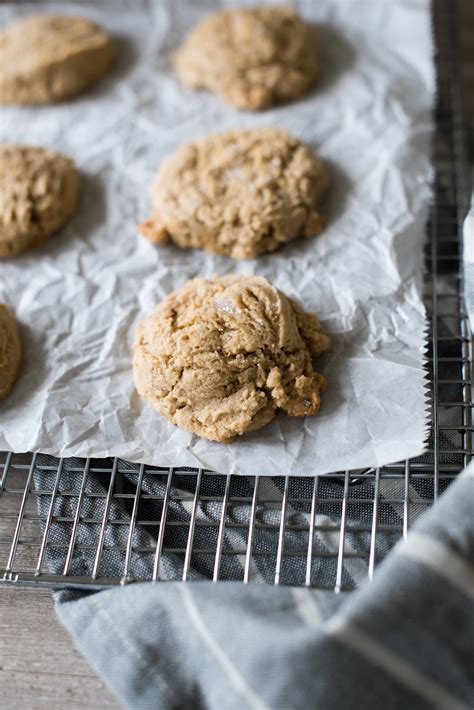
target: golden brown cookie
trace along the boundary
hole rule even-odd
[[[214,13],[208,16],[189,33],[180,49],[172,56],[175,67],[182,82],[188,86],[207,89],[214,92],[239,109],[255,110],[294,99],[304,94],[315,84],[319,71],[319,59],[318,42],[314,29],[302,20],[292,8],[285,6],[235,8]]]
[[[4,304],[0,304],[0,401],[9,394],[16,379],[20,365],[21,359],[21,344],[17,325],[13,316]]]
[[[164,244],[170,239],[181,248],[193,247],[238,258],[252,258],[264,253],[274,251],[282,245],[300,236],[316,236],[324,227],[318,205],[328,182],[326,168],[310,148],[281,128],[270,126],[252,130],[218,133],[185,145],[162,163],[152,188],[152,217],[140,226],[141,233],[156,244]]]
[[[30,16],[12,23],[0,32],[0,104],[42,104],[60,101],[81,92],[105,73],[114,55],[112,41],[102,29],[86,18],[47,14]]]
[[[328,350],[330,342],[315,314],[306,312],[262,277],[236,275],[209,279],[195,279],[171,294],[146,318],[138,324],[134,348],[134,378],[138,392],[160,413],[175,425],[205,438],[221,442],[231,442],[235,437],[260,428],[272,420],[279,408],[292,416],[315,415],[320,407],[320,389],[326,385],[324,378],[313,369],[312,358]]]
[[[10,145],[2,144],[0,148],[0,257],[8,257],[39,245],[66,222],[77,209],[80,178],[72,160],[54,151],[41,147]]]

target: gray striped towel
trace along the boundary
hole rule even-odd
[[[215,584],[204,580],[207,575],[203,563],[193,567],[192,582],[142,583],[86,595],[69,592],[58,593],[57,613],[85,657],[127,708],[280,709],[318,709],[414,710],[437,707],[451,710],[474,707],[474,672],[473,655],[474,631],[474,467],[470,467],[452,484],[433,508],[419,519],[404,542],[398,544],[379,567],[371,584],[363,583],[354,593],[338,594],[298,587],[278,587],[227,582]],[[89,572],[90,561],[84,556],[73,573]],[[164,561],[168,576],[172,578],[173,560],[171,554]],[[140,574],[140,557],[136,555],[134,574]],[[62,561],[51,556],[48,561],[52,569]],[[119,560],[108,559],[109,573]]]

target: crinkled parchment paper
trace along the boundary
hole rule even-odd
[[[169,54],[205,12],[228,3],[160,1],[128,4],[120,2],[2,6],[3,21],[36,9],[88,14],[116,36],[121,55],[113,73],[81,98],[60,105],[35,108],[1,108],[1,140],[51,146],[73,157],[82,171],[84,184],[79,212],[65,229],[37,251],[0,263],[0,298],[12,306],[20,320],[25,353],[21,376],[11,395],[0,404],[0,449],[35,450],[62,456],[118,456],[147,464],[204,466],[222,473],[255,474],[319,474],[343,469],[378,465],[422,453],[427,423],[422,361],[425,314],[420,294],[424,229],[430,195],[429,149],[434,78],[429,0],[307,0],[295,4],[305,17],[319,24],[324,53],[322,80],[312,94],[289,105],[260,113],[239,113],[212,95],[180,87],[169,64]],[[137,397],[132,380],[131,351],[135,325],[158,301],[192,277],[236,272],[262,274],[306,308],[318,311],[333,340],[333,350],[318,362],[328,381],[319,416],[302,419],[279,415],[270,425],[227,446],[209,442],[173,427]],[[268,257],[243,262],[169,247],[158,249],[137,235],[136,224],[148,214],[148,185],[161,159],[186,141],[211,131],[259,126],[271,123],[283,126],[313,146],[329,164],[332,176],[327,230],[317,239],[299,241]]]

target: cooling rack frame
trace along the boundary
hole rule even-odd
[[[94,590],[135,581],[174,579],[235,579],[311,586],[338,592],[352,588],[368,576],[398,540],[404,538],[415,518],[434,503],[438,496],[472,459],[472,341],[463,297],[462,254],[462,222],[468,203],[468,176],[462,116],[462,93],[459,75],[455,3],[438,0],[434,4],[438,89],[433,153],[436,172],[433,201],[427,230],[425,299],[430,321],[427,362],[432,420],[429,448],[423,456],[376,469],[340,472],[305,480],[282,477],[269,480],[258,476],[241,479],[220,475],[218,491],[208,485],[218,479],[205,470],[181,468],[161,469],[114,460],[61,460],[34,454],[0,453],[0,584],[72,589]],[[102,570],[103,561],[108,554],[116,556],[121,572],[108,577]],[[176,574],[166,573],[165,560],[172,560]],[[58,538],[59,525],[68,531],[65,539]],[[100,482],[98,488],[91,488],[92,476]],[[119,539],[112,535],[120,529]]]

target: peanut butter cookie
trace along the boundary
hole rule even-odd
[[[109,66],[114,54],[112,42],[104,31],[86,18],[46,14],[29,16],[8,26],[0,32],[0,104],[44,104],[59,101],[79,93],[102,76]]]
[[[286,6],[236,8],[217,12],[208,16],[189,33],[180,49],[174,54],[173,59],[178,75],[184,84],[192,87],[209,89],[239,109],[254,110],[294,99],[305,93],[316,81],[319,70],[318,42],[313,29],[300,18],[294,10]]]
[[[171,294],[146,318],[138,324],[134,348],[134,377],[137,390],[157,411],[174,424],[207,439],[226,443],[247,432],[259,429],[272,420],[279,408],[291,416],[315,415],[320,407],[320,390],[326,386],[324,378],[313,369],[312,358],[328,350],[330,342],[315,314],[306,312],[262,277],[236,275],[209,279],[195,279]]]
[[[156,244],[164,244],[170,239],[181,248],[193,247],[237,258],[250,258],[275,250],[282,245],[300,236],[315,236],[321,232],[324,223],[317,206],[328,183],[326,168],[309,147],[279,127],[270,126],[252,130],[218,133],[185,145],[162,163],[152,187],[152,216],[140,226],[141,233]]]
[[[18,330],[16,322],[13,316],[4,304],[0,304],[0,400],[6,397],[11,390],[17,376],[21,360],[21,344]]]
[[[0,145],[0,257],[7,257],[37,246],[58,229],[70,218],[77,208],[79,189],[79,175],[72,160],[54,151],[41,147],[10,145]]]

